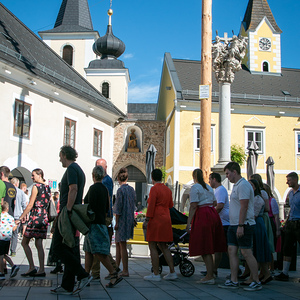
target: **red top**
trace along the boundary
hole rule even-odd
[[[150,218],[147,228],[147,234],[146,239],[147,241],[164,242],[169,242],[173,241],[173,236],[171,218],[169,209],[173,207],[172,193],[171,190],[162,183],[156,183],[151,189],[149,194],[147,212],[146,217]]]

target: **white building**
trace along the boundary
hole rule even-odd
[[[116,122],[121,118],[125,117],[124,113],[105,97],[91,84],[83,77],[84,73],[76,71],[46,44],[54,46],[45,32],[43,38],[48,38],[47,44],[42,41],[0,3],[0,16],[2,31],[0,38],[0,100],[1,104],[0,117],[2,125],[0,129],[1,141],[0,164],[8,166],[12,171],[13,175],[25,180],[26,184],[31,184],[30,174],[33,169],[38,167],[44,170],[46,179],[58,183],[64,171],[58,157],[60,147],[64,144],[69,144],[75,147],[79,154],[77,161],[84,171],[87,179],[86,189],[92,182],[91,174],[96,158],[105,157],[111,167],[113,159],[114,127]],[[74,61],[79,70],[88,67],[89,60],[94,60],[97,56],[86,50],[83,61],[79,59]],[[91,29],[89,33],[90,39],[85,39],[83,47],[87,50],[100,35]],[[84,31],[80,23],[85,17],[78,18],[77,37]],[[71,43],[76,49],[76,54],[80,52],[74,37]]]

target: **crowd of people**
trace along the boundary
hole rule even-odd
[[[94,184],[89,187],[87,194],[83,196],[86,177],[80,166],[76,163],[77,151],[70,146],[62,146],[59,155],[61,164],[66,170],[59,185],[60,193],[55,192],[52,197],[50,188],[45,182],[43,169],[34,169],[32,173],[33,184],[30,197],[26,195],[27,186],[22,183],[19,189],[19,179],[13,178],[9,181],[10,169],[5,166],[0,167],[0,197],[1,201],[0,250],[0,280],[4,279],[7,272],[6,261],[11,267],[10,278],[15,277],[20,269],[12,260],[16,253],[19,231],[22,236],[22,244],[28,263],[28,270],[20,276],[27,277],[45,277],[45,255],[42,241],[47,238],[49,219],[49,209],[51,202],[59,213],[51,227],[51,244],[48,261],[55,264],[55,268],[51,273],[63,272],[62,283],[50,291],[54,294],[75,295],[79,293],[94,280],[100,280],[100,262],[108,271],[106,288],[112,288],[129,275],[127,245],[127,240],[133,238],[135,224],[136,196],[134,189],[128,183],[128,172],[126,168],[121,168],[117,175],[119,187],[113,204],[113,180],[107,173],[107,162],[103,159],[98,159],[92,171],[92,177]],[[282,232],[280,226],[278,205],[269,186],[263,183],[260,174],[253,174],[248,181],[242,177],[239,164],[230,161],[224,168],[225,175],[233,185],[229,201],[228,192],[222,184],[221,174],[214,172],[209,175],[209,184],[205,183],[201,169],[195,169],[192,174],[193,184],[190,191],[190,206],[186,229],[190,236],[189,243],[189,253],[191,257],[202,256],[206,269],[199,283],[213,285],[224,253],[228,256],[231,272],[227,281],[218,287],[228,289],[237,289],[241,286],[247,291],[261,290],[263,285],[273,280],[274,264],[273,256],[280,241]],[[151,172],[153,186],[149,194],[146,217],[143,226],[150,251],[153,272],[143,278],[149,281],[162,281],[159,269],[159,253],[162,253],[169,268],[169,273],[162,278],[166,280],[176,280],[178,277],[175,271],[172,255],[167,245],[173,241],[172,223],[169,209],[173,207],[172,192],[162,181],[163,174],[159,168]],[[291,246],[300,239],[300,188],[297,174],[293,172],[287,175],[287,183],[291,190],[289,194],[289,202],[291,209],[284,229],[283,254],[283,271],[274,279],[286,281],[290,278],[288,274],[291,262]],[[37,250],[39,268],[35,265],[30,246],[30,239],[34,239]],[[83,268],[80,257],[80,233],[85,235],[83,247],[85,254],[85,263]],[[112,257],[110,249],[114,232],[116,247],[116,258]],[[243,274],[239,274],[240,261],[244,261],[245,269]],[[239,279],[245,280],[239,283]]]
[[[43,170],[35,168],[32,172],[33,184],[30,197],[28,201],[22,190],[18,188],[19,183],[15,177],[9,182],[10,169],[5,166],[0,167],[1,180],[0,180],[1,218],[0,232],[5,234],[0,235],[0,280],[5,279],[5,273],[7,273],[6,262],[10,263],[11,269],[10,278],[15,277],[20,268],[13,263],[11,257],[15,256],[19,230],[22,234],[22,246],[28,261],[28,270],[20,276],[27,277],[46,277],[44,264],[45,256],[43,245],[43,240],[47,238],[49,222],[48,218],[51,200],[59,213],[52,225],[51,232],[52,238],[48,261],[56,264],[55,269],[51,271],[52,275],[63,271],[62,281],[60,285],[51,290],[51,294],[74,295],[79,293],[93,280],[100,279],[100,262],[110,273],[104,278],[108,281],[107,288],[112,288],[122,281],[123,277],[129,277],[126,241],[133,236],[135,222],[134,217],[136,198],[134,189],[127,184],[128,172],[124,167],[120,170],[117,176],[120,186],[117,192],[114,207],[112,203],[113,182],[110,176],[106,173],[108,163],[103,159],[98,159],[92,173],[93,183],[84,198],[85,175],[80,166],[76,163],[77,153],[75,149],[69,146],[62,146],[59,155],[61,164],[66,170],[59,185],[60,193],[56,192],[51,197],[51,190],[45,182]],[[85,253],[85,266],[81,266],[79,233],[85,234],[83,249]],[[37,249],[39,268],[35,266],[29,242],[33,238]],[[112,237],[114,230],[116,243],[116,260],[111,256],[110,251]],[[114,228],[112,222],[114,213],[116,217],[116,223]],[[122,272],[119,266],[122,260]],[[21,223],[25,229],[20,230]]]
[[[287,281],[289,268],[291,263],[291,249],[295,242],[300,241],[300,230],[299,226],[300,220],[300,188],[298,182],[298,175],[294,172],[287,174],[287,184],[291,189],[289,193],[289,201],[291,209],[284,228],[280,228],[279,213],[279,208],[270,188],[267,184],[263,184],[261,176],[257,174],[253,174],[248,181],[241,176],[241,170],[238,163],[230,162],[225,166],[224,171],[227,178],[233,185],[229,202],[227,190],[222,186],[220,173],[211,173],[209,177],[210,186],[204,182],[202,171],[198,169],[194,170],[193,175],[194,184],[191,188],[190,195],[190,208],[187,229],[190,233],[190,256],[202,256],[207,270],[203,272],[204,278],[198,282],[204,284],[215,284],[215,279],[222,256],[222,252],[228,254],[231,272],[225,283],[217,286],[226,289],[237,289],[241,286],[247,291],[256,291],[262,289],[262,285],[266,284],[273,280],[274,262],[273,256],[280,240],[282,233],[284,233],[283,250],[283,269],[281,273],[274,277],[276,280]],[[243,274],[239,274],[241,260],[245,262],[245,269]]]

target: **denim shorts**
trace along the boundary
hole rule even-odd
[[[95,224],[91,224],[91,226],[89,230],[89,232],[85,237],[83,248],[84,251],[87,252],[94,254],[99,253],[99,254],[108,255],[110,254],[110,241],[107,228],[106,225]]]
[[[253,247],[253,237],[255,230],[255,225],[244,224],[244,235],[238,239],[236,234],[238,226],[237,225],[233,226],[229,226],[227,237],[228,246],[236,246],[243,249],[249,249]]]

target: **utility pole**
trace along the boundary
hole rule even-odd
[[[211,158],[211,102],[212,80],[212,52],[211,48],[212,44],[212,0],[202,0],[202,36],[201,43],[202,47],[201,56],[201,85],[209,85],[209,94],[208,98],[201,100],[200,133],[200,167],[202,170],[204,179],[207,183],[209,176],[210,172]]]

